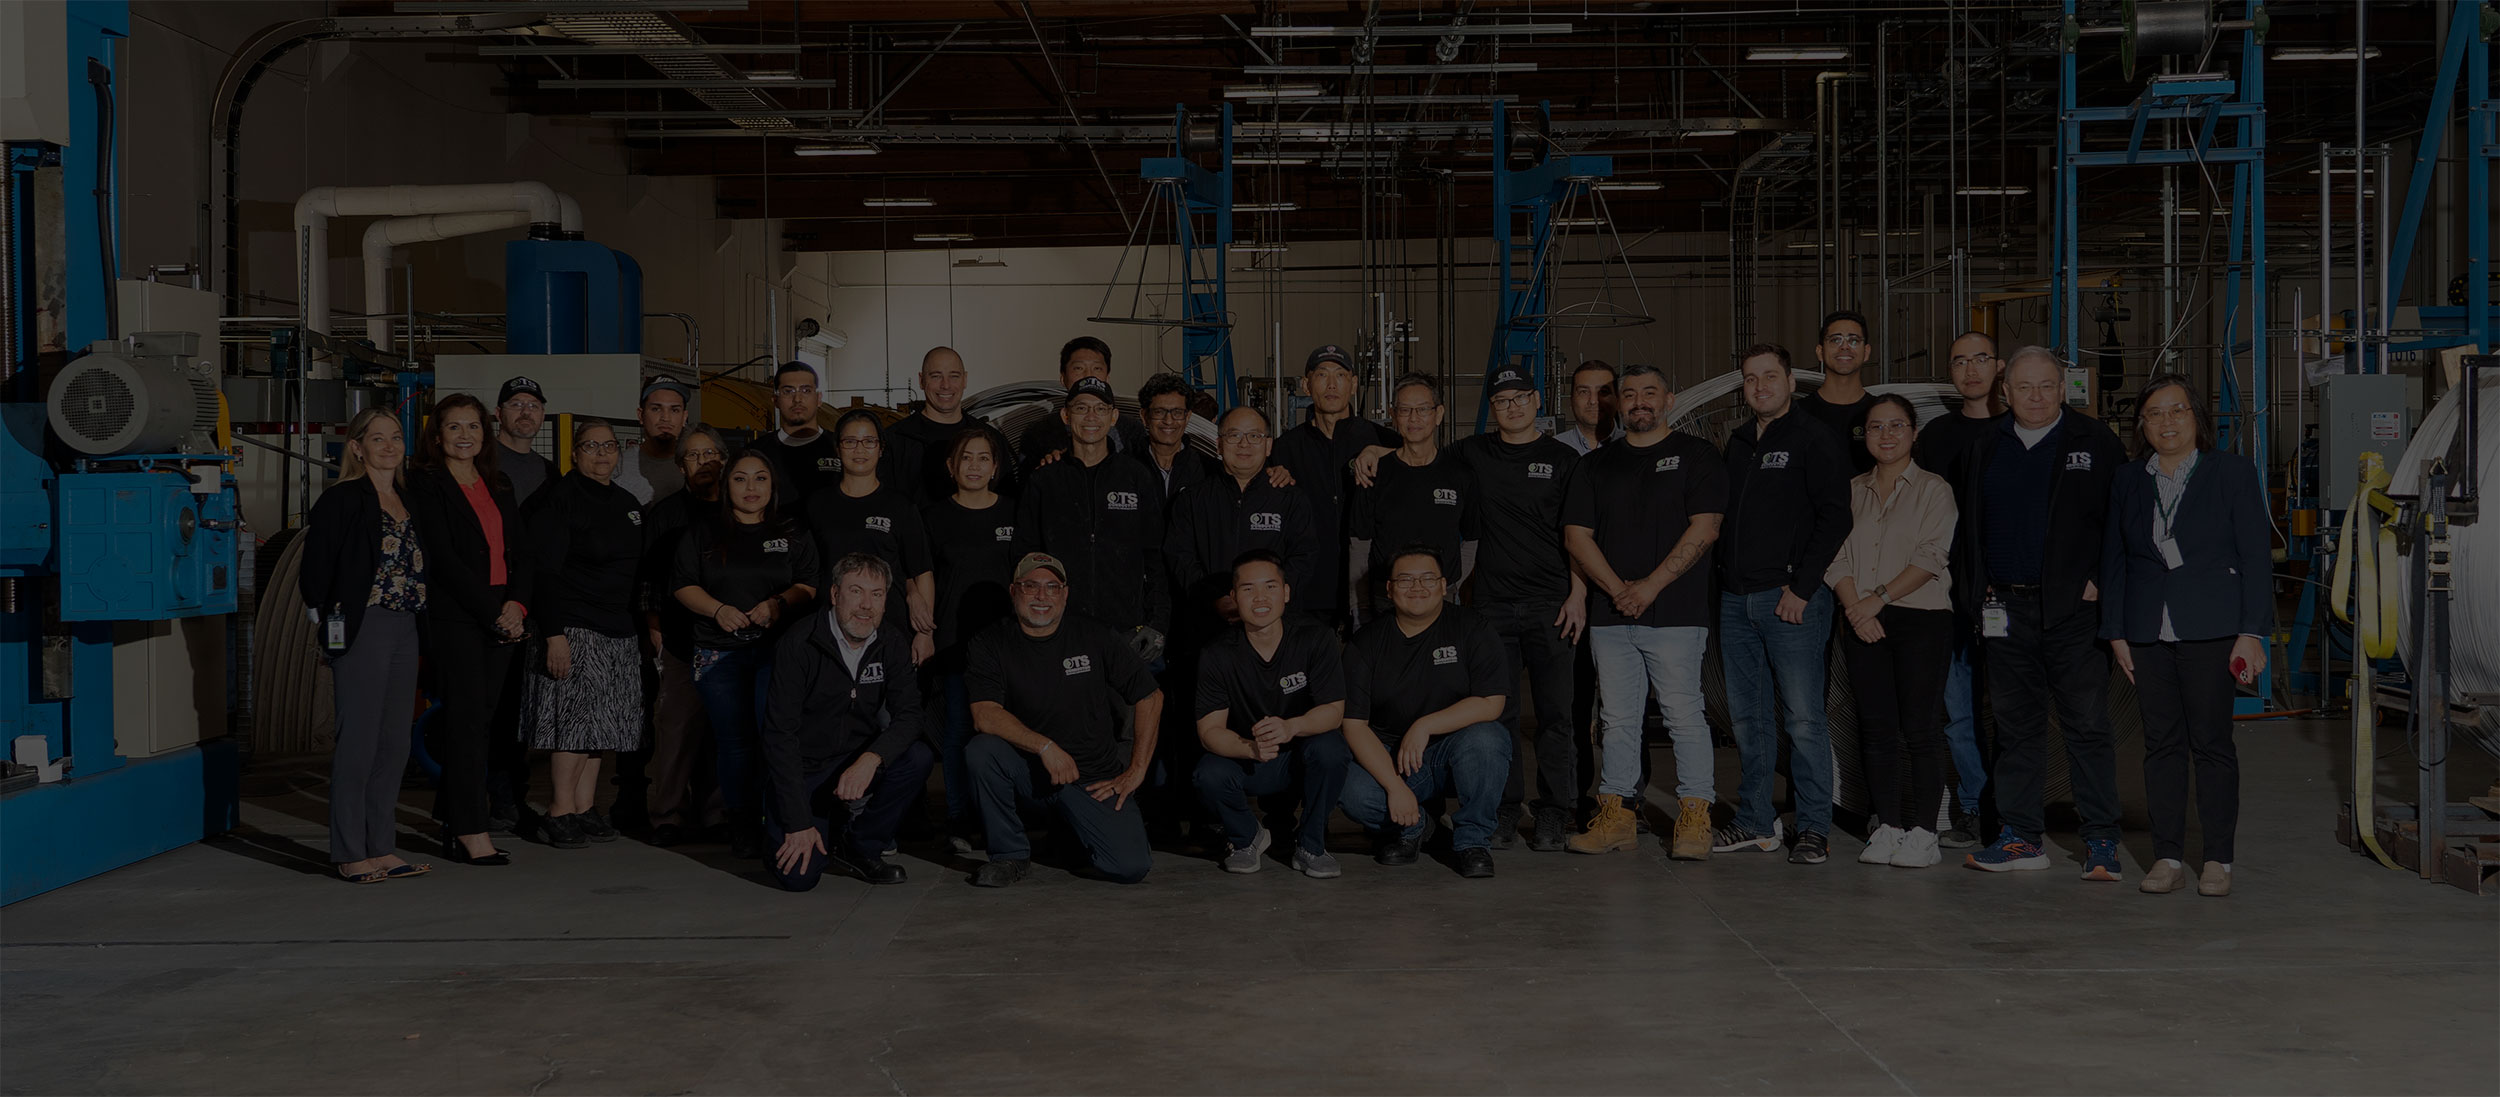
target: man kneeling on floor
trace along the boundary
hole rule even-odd
[[[1395,612],[1370,622],[1349,642],[1346,657],[1345,739],[1361,769],[1349,774],[1342,801],[1346,813],[1382,840],[1376,860],[1385,865],[1414,864],[1433,824],[1419,807],[1419,800],[1455,795],[1453,847],[1462,877],[1485,878],[1494,875],[1490,847],[1510,764],[1511,736],[1500,722],[1511,689],[1501,636],[1488,622],[1467,608],[1446,604],[1447,564],[1433,547],[1417,544],[1399,550],[1389,558],[1387,583]]]
[[[1221,822],[1229,846],[1222,867],[1231,873],[1255,873],[1270,842],[1269,831],[1250,812],[1250,797],[1273,797],[1300,787],[1301,805],[1293,867],[1308,876],[1325,880],[1342,874],[1325,845],[1328,822],[1346,784],[1349,753],[1341,727],[1345,709],[1343,654],[1332,630],[1307,616],[1286,613],[1291,593],[1279,554],[1251,549],[1233,563],[1231,597],[1242,626],[1211,643],[1201,657],[1196,693],[1196,731],[1207,752],[1196,765],[1195,782],[1201,800]]]
[[[1141,882],[1151,867],[1151,851],[1139,808],[1131,799],[1153,761],[1163,696],[1132,644],[1105,626],[1067,612],[1071,594],[1065,566],[1049,554],[1024,555],[1014,570],[1008,593],[1015,619],[994,624],[969,643],[966,686],[977,735],[966,747],[966,756],[987,836],[990,860],[972,878],[977,886],[1004,887],[1030,872],[1030,845],[1021,812],[1026,801],[1047,804],[1085,850],[1095,874],[1118,883]],[[1125,714],[1134,737],[1123,746],[1120,725]]]
[[[935,754],[921,738],[921,696],[906,634],[884,622],[891,572],[881,557],[851,553],[835,563],[831,573],[832,604],[777,641],[761,733],[772,802],[766,825],[776,878],[790,891],[814,888],[828,864],[875,885],[905,882],[906,869],[883,861],[905,814],[920,801]]]

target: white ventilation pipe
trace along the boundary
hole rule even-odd
[[[376,221],[367,225],[361,244],[367,334],[378,350],[390,351],[393,341],[389,300],[390,270],[396,246],[521,227],[530,223],[531,213],[521,210],[503,210],[473,213],[436,214]],[[578,204],[568,195],[558,194],[560,228],[569,237],[578,236],[582,228]]]
[[[548,234],[559,230],[563,219],[563,201],[547,184],[531,181],[431,186],[321,187],[305,192],[294,206],[294,245],[298,252],[302,305],[307,329],[324,334],[330,332],[330,289],[326,275],[330,218],[340,216],[381,216],[404,217],[430,214],[523,211],[535,233],[542,224]]]

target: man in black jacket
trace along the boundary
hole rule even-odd
[[[1733,431],[1726,447],[1728,504],[1718,548],[1721,645],[1730,718],[1741,761],[1740,809],[1713,839],[1713,852],[1779,849],[1780,831],[1771,793],[1781,743],[1774,724],[1781,721],[1789,749],[1796,836],[1790,862],[1815,865],[1827,860],[1833,789],[1825,697],[1833,599],[1822,577],[1850,530],[1849,465],[1834,431],[1794,409],[1795,381],[1786,349],[1759,343],[1743,358],[1744,398],[1753,416]]]
[[[1021,551],[1048,553],[1065,562],[1074,600],[1071,609],[1106,626],[1131,643],[1148,664],[1159,662],[1169,629],[1169,594],[1163,570],[1162,547],[1165,508],[1158,478],[1138,460],[1115,460],[1109,440],[1117,408],[1109,385],[1088,376],[1071,385],[1060,415],[1072,438],[1069,456],[1034,471],[1019,502],[1016,526]]]
[[[935,754],[923,739],[920,694],[906,634],[885,621],[891,570],[880,557],[855,553],[839,559],[830,571],[831,605],[788,630],[776,645],[774,670],[760,730],[772,802],[765,829],[776,878],[789,891],[813,889],[829,861],[847,873],[879,886],[906,882],[905,869],[883,861],[905,814],[920,801]]]
[[[1954,575],[1957,606],[1976,607],[1998,742],[1991,780],[2003,825],[1994,844],[1969,856],[1968,865],[1990,871],[2042,870],[2051,866],[2042,846],[2046,736],[2052,712],[2064,734],[2073,792],[2086,846],[2085,880],[2120,880],[2115,752],[2107,711],[2108,656],[2099,644],[2098,574],[2111,484],[2126,455],[2108,426],[2064,407],[2064,369],[2052,351],[2029,345],[2007,357],[2004,377],[2011,415],[1976,441],[1967,457],[1956,538],[1970,567]]]

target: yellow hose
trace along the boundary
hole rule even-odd
[[[2383,490],[2391,481],[2381,454],[2371,452],[2361,455],[2360,484],[2343,526],[2331,586],[2331,609],[2336,617],[2354,626],[2356,655],[2353,660],[2352,735],[2353,827],[2358,840],[2377,861],[2391,870],[2400,867],[2382,848],[2375,835],[2375,707],[2371,662],[2395,654],[2400,584],[2393,521],[2399,511]],[[2357,532],[2364,519],[2372,520],[2374,534],[2364,537]],[[2353,598],[2356,571],[2360,597]]]

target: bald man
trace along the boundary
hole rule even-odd
[[[965,364],[958,351],[941,345],[925,353],[917,379],[924,398],[919,408],[886,429],[881,481],[897,488],[916,506],[948,498],[954,490],[944,462],[956,434],[971,420],[962,407],[968,379]],[[1016,486],[1002,479],[1014,462],[1000,455],[1001,481],[993,483],[991,489],[1011,494]]]

